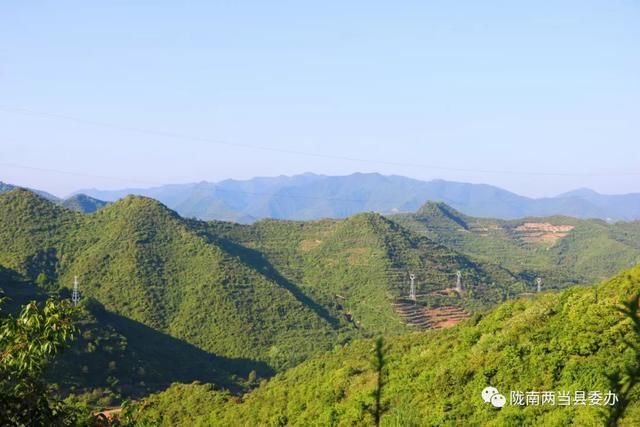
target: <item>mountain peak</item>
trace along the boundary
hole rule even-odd
[[[0,194],[5,193],[11,191],[15,189],[21,189],[29,191],[41,197],[50,201],[57,202],[61,201],[57,197],[51,194],[44,191],[37,190],[25,187],[18,186],[0,181]]]
[[[597,196],[601,195],[597,192],[591,189],[584,187],[567,192],[563,193],[555,197],[583,197]]]
[[[37,227],[36,223],[49,220],[53,223],[63,222],[67,219],[72,218],[73,214],[59,205],[28,189],[17,187],[9,191],[0,194],[0,223],[4,223],[3,226],[10,228],[16,227],[17,223],[23,224],[26,221]]]
[[[420,217],[427,218],[432,221],[452,221],[464,229],[468,229],[468,225],[466,220],[466,216],[460,212],[443,202],[428,201],[420,207],[416,213]]]
[[[11,188],[1,194],[0,196],[12,201],[22,200],[28,203],[48,203],[52,202],[39,194],[38,194],[32,190],[22,187],[11,186]]]
[[[100,209],[108,204],[108,203],[98,199],[89,196],[84,194],[75,194],[64,201],[62,205],[68,209],[74,210],[79,212],[88,213],[92,213]]]
[[[138,216],[149,216],[161,214],[168,215],[174,217],[180,217],[177,213],[166,206],[157,200],[149,197],[136,195],[129,195],[111,204],[101,211],[118,212],[126,212],[127,215]]]

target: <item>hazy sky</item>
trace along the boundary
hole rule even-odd
[[[311,172],[330,174],[374,171],[426,179],[437,178],[494,184],[525,195],[543,196],[585,186],[607,193],[640,192],[640,4],[639,0],[565,1],[240,1],[2,1],[0,12],[0,180],[47,190],[60,195],[85,187],[109,188]]]

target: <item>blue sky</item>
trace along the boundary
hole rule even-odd
[[[494,184],[530,196],[552,195],[582,186],[608,193],[640,192],[640,1],[437,1],[409,2],[121,1],[112,1],[1,2],[0,14],[0,180],[44,189],[60,195],[85,187],[109,188],[300,173],[346,174],[359,171]],[[169,137],[162,132],[192,137]]]

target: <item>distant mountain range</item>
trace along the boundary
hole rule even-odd
[[[61,199],[42,191],[32,190],[44,198],[81,212],[90,213],[102,208],[106,203],[119,200],[130,194],[154,198],[185,217],[192,217],[205,220],[220,220],[247,223],[266,218],[304,220],[327,218],[344,218],[362,212],[376,212],[384,214],[414,212],[427,201],[443,202],[467,215],[488,218],[511,219],[560,215],[582,218],[595,218],[610,221],[630,221],[640,219],[640,193],[620,195],[604,195],[585,188],[546,198],[528,198],[491,185],[463,183],[442,180],[422,181],[400,176],[386,176],[375,173],[357,173],[346,176],[329,176],[307,173],[294,176],[260,177],[247,180],[225,180],[217,183],[205,182],[182,184],[172,184],[150,188],[129,188],[118,190],[87,189],[79,191],[67,199]],[[11,190],[16,186],[0,182],[0,193]]]
[[[468,215],[506,219],[536,216],[565,215],[580,218],[598,218],[612,221],[640,219],[640,193],[621,195],[603,195],[588,189],[580,189],[553,197],[536,199],[522,196],[491,185],[462,183],[440,180],[422,181],[400,176],[385,176],[375,173],[357,173],[346,176],[327,176],[308,173],[291,177],[285,176],[244,180],[227,180],[216,183],[206,182],[170,185],[144,189],[133,188],[111,191],[88,189],[79,192],[100,200],[115,201],[130,194],[152,197],[185,216],[209,220],[214,219],[248,223],[265,218],[310,220],[326,217],[343,218],[360,212],[373,211],[381,213],[414,212],[427,201],[443,202]]]

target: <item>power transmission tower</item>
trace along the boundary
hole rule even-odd
[[[462,279],[462,275],[461,271],[457,271],[456,274],[457,278],[456,285],[456,290],[458,293],[462,292],[463,288],[462,286],[462,282],[461,277]]]
[[[414,280],[415,282],[415,274],[410,274],[409,276],[411,284],[410,285],[410,294],[409,296],[411,300],[416,301],[416,296],[415,285]]]
[[[536,278],[537,291],[538,293],[541,292],[542,280],[539,276],[538,278]]]
[[[76,275],[74,278],[74,286],[72,294],[72,301],[74,306],[77,306],[80,300],[79,290],[78,289],[78,279]]]

